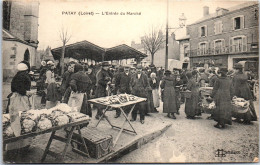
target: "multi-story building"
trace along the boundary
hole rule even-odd
[[[168,38],[168,59],[171,59],[180,60],[179,44],[178,43],[175,38],[175,34],[173,32]],[[166,50],[165,47],[165,43],[162,43],[159,50],[155,53],[154,58],[154,65],[157,67],[165,67],[165,54]],[[136,43],[133,41],[132,40],[131,47],[132,47],[143,53],[149,55],[141,61],[141,63],[143,66],[147,66],[151,64],[152,60],[150,59],[152,59],[151,55],[148,50],[145,49],[142,43]],[[164,42],[166,37],[164,34]],[[162,33],[161,30],[160,33]]]
[[[258,44],[259,35],[258,18],[258,2],[251,1],[228,9],[221,8],[217,8],[215,14],[209,14],[209,9],[206,5],[203,9],[203,18],[199,20],[194,23],[187,26],[187,36],[182,39],[179,39],[181,56],[183,55],[190,58],[190,66],[192,67],[205,66],[203,67],[218,66],[226,66],[230,69],[232,69],[234,64],[240,61],[256,61],[256,65],[255,68],[258,69],[258,62],[259,58],[258,53],[259,53]]]
[[[3,23],[2,38],[2,55],[3,77],[5,78],[12,77],[16,72],[16,67],[19,62],[23,60],[30,62],[31,66],[35,66],[36,58],[36,51],[38,44],[38,25],[39,1],[13,1],[3,1]]]

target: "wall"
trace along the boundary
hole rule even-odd
[[[220,39],[225,39],[225,46],[229,45],[229,38],[232,37],[239,35],[246,35],[247,37],[247,42],[249,43],[254,42],[258,42],[258,34],[259,36],[258,27],[258,21],[255,17],[254,13],[256,8],[257,10],[258,8],[259,7],[256,5],[252,6],[223,16],[219,16],[215,18],[196,24],[189,25],[187,28],[190,35],[191,50],[194,50],[198,48],[198,43],[204,41],[212,42],[213,40]],[[236,17],[241,15],[245,16],[244,17],[244,29],[237,30],[233,30],[233,22],[231,18]],[[215,34],[214,31],[214,22],[221,20],[222,20],[223,28],[223,32],[220,34]],[[207,27],[207,36],[205,37],[199,37],[199,27],[203,26],[204,25],[208,26]],[[211,47],[211,44],[207,46]]]
[[[2,63],[3,73],[3,77],[13,77],[16,72],[17,72],[16,69],[17,64],[23,60],[24,58],[24,54],[27,48],[29,50],[30,54],[30,65],[33,66],[35,65],[35,60],[36,50],[34,47],[23,44],[19,42],[13,41],[4,41],[3,39],[2,44]],[[15,61],[9,57],[12,55],[14,55],[14,50],[12,50],[12,47],[16,47],[16,57]]]

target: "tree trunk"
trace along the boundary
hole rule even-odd
[[[151,64],[152,66],[154,63],[154,54],[151,54],[152,59]]]
[[[64,63],[65,49],[65,43],[63,43],[62,52],[60,62],[61,71],[61,75],[63,75],[64,71]]]

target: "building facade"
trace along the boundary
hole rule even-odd
[[[259,36],[258,17],[258,2],[249,2],[227,9],[217,8],[215,14],[209,14],[209,9],[206,5],[203,9],[204,17],[196,22],[186,27],[188,37],[179,40],[180,42],[180,52],[186,56],[190,58],[190,67],[195,67],[226,66],[231,70],[236,62],[243,61],[255,61],[256,67],[254,68],[258,69],[259,52],[258,45]]]
[[[35,66],[36,62],[36,57],[37,51],[36,51],[38,44],[38,23],[39,5],[39,1],[3,1],[3,19],[2,42],[2,57],[3,75],[4,79],[9,77],[13,77],[16,72],[17,72],[16,67],[19,62],[23,60],[29,61],[31,66]]]
[[[175,38],[175,34],[173,32],[168,38],[168,59],[171,59],[180,60],[180,52],[179,45]],[[154,58],[154,65],[157,67],[165,67],[165,55],[166,51],[165,47],[165,43],[162,43],[162,44],[159,50],[155,53]],[[152,60],[151,54],[150,54],[148,50],[145,49],[142,43],[136,43],[133,41],[132,40],[131,47],[132,47],[143,53],[149,55],[141,61],[142,66],[148,66],[151,64]],[[166,37],[164,34],[164,39],[165,41]]]

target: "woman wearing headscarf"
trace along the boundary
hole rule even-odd
[[[163,113],[167,113],[167,117],[174,119],[176,119],[174,113],[178,113],[177,112],[176,95],[174,87],[175,87],[175,78],[171,76],[171,71],[167,70],[165,72],[165,77],[163,78],[160,86],[163,91],[162,92],[163,98],[162,96],[163,106]]]
[[[60,102],[62,98],[60,90],[60,85],[56,83],[55,78],[54,70],[55,66],[54,62],[50,61],[47,62],[48,68],[48,69],[46,73],[46,79],[45,83],[47,87],[46,98],[46,107],[47,109],[51,108],[55,106]]]
[[[19,111],[28,111],[30,108],[30,104],[28,96],[34,94],[32,93],[34,92],[30,91],[31,85],[31,80],[29,74],[28,74],[30,70],[30,64],[26,61],[22,61],[17,65],[17,69],[18,71],[12,80],[11,85],[11,92],[12,92],[9,96],[9,102],[8,109],[10,117],[11,125],[12,130],[13,130],[16,137],[21,135],[21,126],[20,122]],[[27,149],[28,151],[31,142],[31,138],[26,138],[28,139],[23,139],[15,142],[9,143],[8,142],[7,147],[6,149],[12,152],[12,154],[25,152]]]
[[[186,75],[188,79],[187,86],[187,90],[191,91],[191,96],[190,98],[186,98],[185,107],[185,112],[188,120],[189,119],[195,119],[196,114],[197,115],[200,115],[200,111],[198,103],[199,103],[199,85],[200,84],[196,83],[196,79],[197,71],[195,70],[191,71],[193,72],[188,72]]]
[[[213,116],[214,120],[218,123],[213,127],[220,128],[225,128],[225,124],[233,125],[232,124],[231,116],[232,118],[231,111],[231,100],[233,96],[233,89],[232,82],[227,76],[228,69],[226,67],[222,67],[219,71],[220,75],[218,79],[216,81],[214,85],[213,90],[211,96],[214,100],[216,104],[216,108],[213,112]]]
[[[234,95],[240,98],[244,98],[245,100],[249,100],[250,105],[249,106],[250,110],[252,114],[248,115],[246,115],[242,118],[244,118],[244,122],[245,124],[249,124],[252,121],[257,121],[257,116],[255,110],[255,108],[253,102],[254,97],[253,96],[250,90],[248,83],[248,77],[247,75],[243,73],[243,68],[242,64],[238,63],[236,65],[235,63],[234,69],[236,70],[233,78],[232,81],[234,89]],[[240,119],[241,118],[237,118],[238,122]]]
[[[154,111],[157,112],[158,112],[156,108],[158,108],[160,105],[159,95],[158,88],[159,90],[159,85],[160,81],[159,80],[156,76],[156,73],[152,72],[154,73],[151,73],[149,80],[150,85],[152,89],[152,93],[153,103]]]

